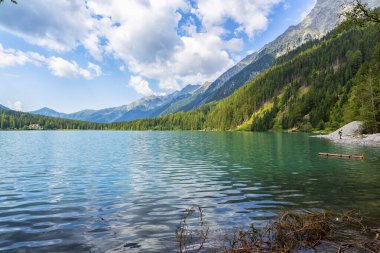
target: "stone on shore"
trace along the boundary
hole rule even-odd
[[[351,144],[355,144],[373,146],[380,146],[380,133],[376,134],[361,134],[361,129],[363,125],[363,122],[359,121],[354,121],[350,123],[329,134],[316,136],[317,137],[326,138],[336,143]],[[342,131],[342,137],[340,140],[339,131]]]

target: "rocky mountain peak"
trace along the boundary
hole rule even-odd
[[[282,35],[272,42],[263,47],[263,52],[273,54],[277,57],[283,55],[305,43],[312,40],[321,38],[336,27],[341,22],[340,14],[342,10],[343,0],[318,0],[313,8],[310,12],[298,25],[289,27]]]

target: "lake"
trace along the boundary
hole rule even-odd
[[[353,209],[360,210],[370,224],[380,226],[380,147],[349,146],[334,144],[324,139],[312,138],[308,134],[228,132],[140,132],[105,131],[9,131],[0,133],[0,251],[9,252],[175,252],[175,232],[183,210],[194,204],[204,207],[206,218],[213,230],[227,230],[236,227],[246,227],[253,223],[262,224],[285,210],[298,210],[319,208],[339,211]],[[352,160],[319,157],[317,152],[356,153],[365,153],[365,160]]]

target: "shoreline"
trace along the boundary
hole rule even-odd
[[[317,135],[311,137],[321,138],[324,138],[329,140],[335,143],[342,144],[353,144],[367,146],[375,146],[380,147],[380,133],[376,133],[378,134],[367,134],[348,136],[342,136],[342,139],[339,139],[339,137],[331,136],[331,134],[321,135]]]
[[[359,121],[355,121],[348,124],[329,134],[311,136],[314,137],[321,138],[325,138],[335,143],[344,144],[354,144],[366,146],[376,146],[380,147],[380,133],[372,134],[360,134],[363,123]],[[340,133],[341,131],[341,139],[340,137]]]

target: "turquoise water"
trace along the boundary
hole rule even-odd
[[[0,252],[175,252],[174,233],[181,216],[181,212],[193,204],[200,205],[205,208],[206,218],[213,230],[222,230],[264,222],[271,219],[284,210],[319,208],[338,210],[357,209],[368,218],[367,223],[380,226],[380,148],[338,145],[304,134],[264,133],[170,132],[66,131],[19,131],[15,132],[0,132]],[[318,152],[355,153],[366,153],[366,160],[350,160],[318,157]]]

